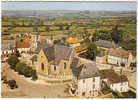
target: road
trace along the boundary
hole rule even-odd
[[[64,93],[64,91],[67,87],[67,85],[63,84],[65,85],[53,85],[37,84],[31,83],[27,81],[22,77],[20,77],[17,73],[10,69],[8,64],[4,63],[3,65],[2,63],[2,70],[5,74],[7,74],[7,78],[10,79],[15,79],[19,87],[16,91],[21,93],[22,93],[23,96],[21,97],[37,98],[45,98],[43,97],[53,98],[57,97],[62,96],[64,97],[70,95],[66,93]],[[3,92],[3,95],[4,96],[2,97],[7,97],[8,94],[8,92],[7,92],[6,96],[5,96]],[[3,71],[5,68],[6,70],[7,71]],[[10,98],[10,93],[9,95],[8,98],[9,96]],[[11,96],[14,97],[14,95]],[[17,94],[16,92],[14,93]],[[2,93],[3,91],[2,89]]]

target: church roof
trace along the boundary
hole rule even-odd
[[[49,61],[47,62],[52,61],[54,62],[51,64],[58,65],[59,65],[60,61],[63,60],[69,60],[70,57],[72,53],[73,49],[66,46],[60,45],[54,45],[52,46],[47,48],[43,48],[44,53],[48,60]]]

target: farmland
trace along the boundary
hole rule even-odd
[[[132,13],[132,14],[129,12],[124,14],[124,13],[117,12],[119,13],[109,12],[111,13],[105,12],[108,14],[104,15],[102,14],[97,17],[97,16],[92,13],[94,12],[89,12],[88,15],[86,12],[81,12],[81,14],[76,13],[70,14],[70,16],[67,14],[63,14],[63,16],[59,16],[55,15],[50,19],[49,17],[39,16],[30,17],[26,16],[17,16],[19,17],[13,16],[2,15],[2,38],[3,40],[5,36],[13,34],[19,34],[28,32],[32,32],[34,27],[37,26],[39,34],[45,36],[50,35],[63,34],[67,34],[71,36],[81,36],[81,35],[84,31],[85,28],[90,34],[94,34],[97,31],[110,31],[116,26],[114,25],[118,25],[118,28],[123,31],[123,38],[126,39],[129,37],[131,38],[135,38],[136,36],[136,17],[135,13]],[[76,16],[78,17],[73,17]],[[86,13],[87,15],[86,17]]]

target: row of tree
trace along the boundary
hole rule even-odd
[[[25,63],[24,62],[20,62],[17,56],[15,55],[11,55],[8,59],[7,61],[11,68],[18,72],[20,75],[24,75],[26,77],[32,77],[32,80],[37,80],[37,75],[36,70],[34,70],[29,66]]]

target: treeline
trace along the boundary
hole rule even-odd
[[[20,62],[17,56],[15,55],[11,55],[8,59],[7,61],[10,66],[11,69],[13,69],[19,73],[20,75],[24,75],[26,77],[32,77],[32,80],[37,80],[38,76],[37,78],[36,70],[33,69],[25,63],[24,62]]]
[[[135,39],[131,39],[127,38],[129,39],[124,39],[123,36],[125,35],[124,31],[118,29],[118,26],[116,26],[110,31],[96,31],[93,35],[93,41],[96,41],[100,39],[105,40],[113,41],[120,46],[127,50],[136,50],[136,40]]]

